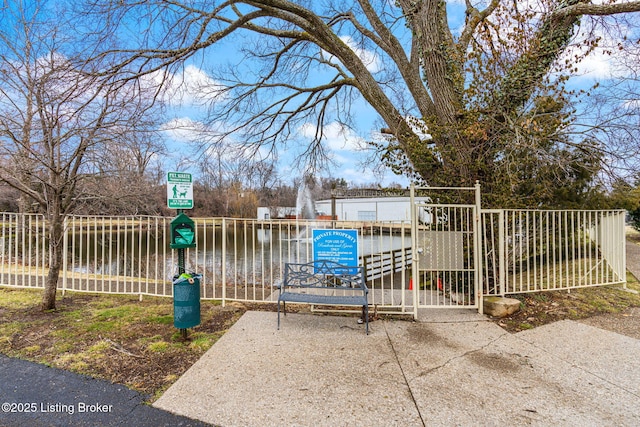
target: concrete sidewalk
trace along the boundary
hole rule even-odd
[[[640,415],[640,341],[572,321],[564,321],[512,335],[473,311],[458,310],[452,318],[451,312],[430,312],[426,322],[376,321],[371,324],[371,333],[368,337],[352,317],[287,314],[280,331],[276,330],[276,314],[269,312],[248,312],[184,375],[153,406],[220,426],[304,426],[537,425],[616,426],[637,425]]]

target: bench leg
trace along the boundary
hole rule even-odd
[[[277,328],[279,331],[280,327],[280,305],[281,301],[278,301],[277,306]],[[286,315],[286,302],[282,300],[282,304],[285,317]]]
[[[369,320],[368,309],[368,305],[363,305],[362,312],[363,319],[365,323],[366,333],[368,336],[369,332],[369,325],[368,327]]]
[[[277,308],[277,328],[279,331],[280,327],[280,301],[278,301]]]

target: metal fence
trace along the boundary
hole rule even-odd
[[[201,298],[228,301],[271,302],[277,299],[276,288],[286,262],[306,262],[312,259],[311,230],[321,228],[356,229],[359,236],[360,263],[365,268],[371,304],[390,312],[412,312],[414,293],[409,291],[412,261],[411,223],[407,222],[396,223],[290,220],[264,220],[214,218],[196,220],[197,248],[186,250],[186,270],[203,274]],[[481,246],[479,250],[481,287],[483,295],[499,295],[621,283],[625,283],[624,211],[575,211],[483,210],[481,214]],[[65,224],[63,267],[58,287],[63,290],[165,296],[172,296],[172,280],[177,271],[177,252],[169,247],[169,225],[172,218],[146,217],[69,216]],[[49,254],[47,236],[47,222],[42,215],[3,213],[0,228],[0,285],[42,289],[48,272]],[[438,236],[437,242],[457,242],[456,237],[448,238]],[[438,262],[438,254],[433,254],[431,262]]]
[[[195,219],[197,248],[184,250],[186,271],[203,274],[201,298],[228,301],[267,302],[277,301],[276,286],[281,279],[284,264],[288,262],[306,262],[312,259],[312,229],[331,228],[357,230],[359,237],[359,259],[365,270],[370,293],[371,304],[397,311],[409,304],[404,293],[397,291],[407,286],[409,278],[407,270],[411,264],[410,225],[406,223],[386,223],[296,220],[264,220],[211,218]],[[171,218],[157,217],[127,217],[69,216],[65,223],[63,267],[60,276],[59,289],[87,292],[172,296],[172,280],[178,269],[177,251],[170,249],[169,234]],[[42,288],[48,272],[48,258],[47,223],[40,214],[2,214],[0,258],[0,284],[9,286]]]
[[[483,294],[488,295],[499,295],[534,292],[626,283],[625,211],[527,210],[483,210],[482,222]]]

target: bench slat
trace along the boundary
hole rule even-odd
[[[362,296],[344,296],[322,295],[307,294],[289,292],[281,294],[280,301],[305,303],[323,305],[353,305],[362,306],[367,304],[367,299]]]

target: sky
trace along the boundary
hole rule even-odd
[[[199,119],[205,112],[200,105],[201,87],[206,84],[214,87],[217,83],[205,70],[216,65],[216,58],[223,58],[227,62],[238,55],[234,46],[223,42],[196,63],[195,61],[187,65],[181,78],[176,79],[176,83],[181,80],[181,84],[169,89],[166,99],[170,106],[170,117],[163,127],[163,134],[170,150],[172,159],[168,162],[169,166],[180,167],[180,160],[185,153],[185,149],[204,132],[217,132],[216,126],[223,128],[226,124],[218,123],[212,128],[202,124]],[[349,184],[361,186],[379,183],[384,186],[396,183],[405,186],[409,184],[407,180],[394,174],[390,170],[375,171],[369,166],[365,166],[361,163],[372,156],[367,150],[366,141],[376,137],[380,124],[377,113],[362,100],[358,100],[353,107],[358,118],[355,130],[344,128],[336,122],[329,123],[324,129],[325,138],[324,143],[329,150],[333,161],[328,170],[319,175],[345,179]],[[602,38],[602,48],[598,48],[577,66],[577,71],[570,84],[575,88],[591,87],[594,82],[620,75],[616,65],[616,50],[612,55],[604,53],[606,49],[616,45],[617,41],[613,35],[603,32],[601,28],[592,29],[586,23],[578,30],[585,34],[595,30]],[[300,177],[304,171],[292,166],[291,157],[297,152],[295,147],[288,152],[281,152],[278,169],[282,177]],[[450,2],[449,10],[450,28],[460,28],[464,21],[464,0]],[[357,52],[372,72],[376,72],[380,65],[380,58],[371,52],[358,50],[345,35],[342,39]],[[316,129],[314,124],[308,123],[300,126],[297,133],[300,150],[306,142],[311,141]],[[238,142],[230,140],[228,144],[233,145]],[[624,26],[620,31],[624,33]]]

